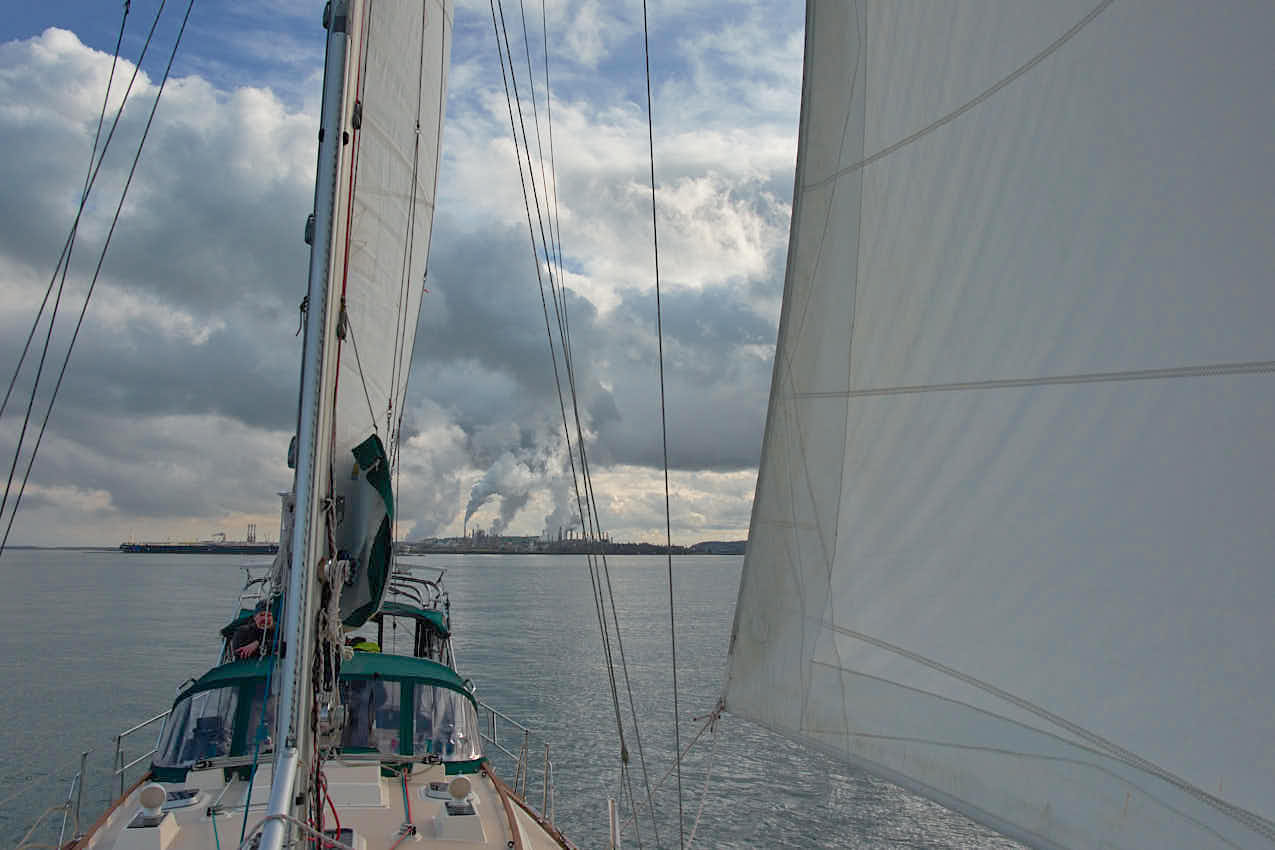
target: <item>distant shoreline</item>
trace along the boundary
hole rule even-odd
[[[405,542],[398,544],[394,550],[401,555],[454,554],[519,554],[574,555],[602,554],[611,555],[745,555],[746,541],[705,541],[688,546],[674,545],[670,548],[664,544],[587,541],[578,539],[547,541],[531,538],[491,538],[483,539],[464,538],[457,540]]]
[[[605,542],[599,550],[598,544],[575,540],[545,543],[537,548],[521,543],[510,545],[461,545],[444,543],[402,542],[396,545],[395,550],[397,555],[423,555],[436,554],[459,555],[582,555],[595,554],[618,555],[665,555],[667,550],[664,544]],[[122,552],[118,545],[89,545],[69,546],[12,545],[5,548],[12,550],[110,552],[125,554],[255,554],[230,550],[198,551],[191,549],[180,551],[155,549],[148,552]],[[746,541],[707,541],[688,546],[673,545],[671,555],[745,555]]]

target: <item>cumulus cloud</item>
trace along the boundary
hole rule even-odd
[[[277,528],[277,491],[290,485],[284,457],[294,422],[299,343],[295,333],[309,255],[300,235],[312,201],[322,31],[308,13],[284,3],[267,33],[234,16],[230,26],[195,19],[175,78],[167,86],[15,527],[17,543],[115,543],[128,537],[179,538]],[[747,525],[767,394],[788,221],[800,68],[800,20],[764,23],[760,5],[734,4],[713,13],[666,2],[652,5],[661,280],[675,540],[742,536]],[[466,520],[510,533],[535,534],[579,523],[540,291],[549,269],[534,259],[487,5],[462,2],[457,9],[444,151],[429,274],[420,320],[398,470],[400,537],[459,534]],[[561,275],[571,328],[578,407],[605,529],[618,539],[662,539],[663,507],[651,222],[640,17],[590,0],[549,4],[556,194],[538,183],[558,214],[565,265]],[[0,222],[0,365],[15,365],[78,202],[111,58],[100,27],[84,37],[62,29],[24,32],[0,46],[0,177],[7,189]],[[63,351],[157,85],[148,59],[121,120],[80,232],[51,351]],[[23,409],[14,404],[0,421],[0,457],[12,453]],[[546,155],[548,104],[540,77],[535,95]],[[540,74],[539,20],[531,18],[532,57]],[[286,48],[249,61],[262,39]],[[132,69],[120,63],[113,99]],[[533,150],[537,148],[529,100],[524,103]],[[575,410],[565,405],[575,447]],[[30,362],[18,387],[30,386]]]

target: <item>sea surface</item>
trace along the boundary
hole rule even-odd
[[[0,754],[0,847],[14,847],[44,814],[29,841],[56,842],[66,795],[82,751],[92,748],[81,817],[90,823],[107,800],[115,734],[168,708],[179,684],[211,667],[220,649],[217,631],[234,613],[247,559],[221,555],[127,554],[106,550],[9,550],[0,559]],[[583,556],[436,556],[403,559],[423,578],[442,570],[451,601],[455,648],[461,672],[476,682],[478,698],[533,729],[531,751],[541,763],[546,741],[554,764],[554,813],[557,824],[581,849],[607,846],[607,798],[620,798],[619,743],[589,573]],[[954,813],[727,714],[712,735],[706,730],[682,764],[682,838],[706,848],[1018,848]],[[625,731],[635,792],[645,800],[640,763],[644,757],[658,815],[654,829],[647,815],[624,832],[625,848],[679,846],[676,775],[658,783],[674,764],[672,666],[666,562],[662,557],[615,556],[608,563],[641,739],[641,756],[631,727]],[[683,748],[700,731],[719,694],[742,557],[690,556],[673,558],[680,728]],[[543,785],[537,764],[527,797],[539,806]],[[134,738],[130,758],[142,754],[155,740],[153,735]],[[616,657],[622,710],[629,714],[629,698]]]

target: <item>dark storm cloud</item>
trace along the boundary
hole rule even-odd
[[[194,78],[170,80],[112,240],[103,275],[126,288],[149,292],[169,303],[212,313],[250,300],[256,313],[278,310],[304,288],[307,251],[301,236],[311,203],[315,118],[288,111],[268,91],[241,89],[227,95]],[[110,58],[86,51],[70,33],[52,31],[37,39],[0,46],[4,64],[17,66],[0,84],[3,100],[28,104],[0,115],[0,138],[14,140],[0,160],[0,177],[9,189],[0,215],[0,250],[12,261],[51,270],[68,231],[85,175],[93,134]],[[141,78],[130,97],[97,178],[76,245],[71,277],[87,278],[99,252],[157,89]],[[121,68],[114,90],[120,96],[131,67]]]
[[[423,306],[413,374],[413,390],[456,412],[456,421],[469,432],[482,423],[544,422],[561,426],[540,301],[525,235],[515,229],[477,234],[457,233],[440,221],[432,253],[431,290]],[[777,316],[760,316],[734,287],[717,286],[704,289],[665,292],[663,302],[667,392],[671,434],[670,461],[675,468],[730,470],[757,465]],[[577,385],[589,425],[598,429],[598,459],[643,465],[662,465],[658,412],[658,372],[654,294],[627,291],[618,308],[603,316],[586,300],[572,293],[568,301]],[[505,433],[505,446],[519,443],[518,431]],[[491,452],[481,452],[482,460],[490,462]]]
[[[194,18],[188,57],[169,82],[47,434],[28,497],[38,518],[23,532],[31,543],[59,528],[58,512],[77,511],[96,532],[153,518],[211,527],[212,518],[250,513],[264,521],[278,512],[274,492],[291,480],[282,458],[293,426],[298,364],[297,305],[304,293],[308,250],[300,238],[313,193],[317,40],[296,36],[314,15],[289,7],[270,30]],[[503,461],[507,475],[488,478],[506,488],[485,507],[515,532],[568,523],[571,511],[562,426],[536,276],[512,162],[499,79],[470,65],[490,62],[486,8],[458,8],[444,169],[413,367],[402,459],[402,534],[438,533],[458,525],[473,485]],[[746,511],[764,414],[791,179],[791,128],[775,133],[762,98],[728,111],[695,93],[733,91],[712,84],[712,63],[693,62],[693,41],[666,40],[656,96],[665,134],[659,155],[661,247],[667,251],[664,310],[670,458],[675,469],[696,471],[698,526]],[[554,73],[566,94],[554,101],[569,303],[580,414],[595,467],[613,463],[616,486],[649,485],[662,462],[650,263],[644,120],[631,79],[618,88],[600,78],[633,64],[613,54],[640,36],[632,21],[595,6],[575,4],[561,11],[570,58]],[[0,208],[0,366],[14,364],[77,204],[110,59],[65,31],[32,32],[0,46],[0,136],[5,203]],[[121,123],[77,241],[69,292],[83,293],[156,87],[142,77]],[[718,30],[709,38],[730,69],[746,54],[752,23],[722,28],[707,16],[671,11],[656,28],[685,20]],[[8,410],[0,427],[0,449],[10,450],[21,417]],[[657,525],[645,489],[632,503],[642,525]],[[79,303],[68,294],[57,336],[64,343]],[[255,63],[242,60],[266,42],[285,49]],[[748,73],[772,75],[769,47]],[[608,528],[629,521],[621,502],[614,509]],[[232,88],[268,80],[270,88]]]

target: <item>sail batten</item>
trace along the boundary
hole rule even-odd
[[[1275,847],[1275,663],[1272,659],[1275,535],[1266,515],[1275,495],[1275,363],[1268,318],[1275,313],[1275,246],[1264,231],[1275,217],[1275,180],[1269,168],[1269,42],[1275,38],[1275,8],[1254,4],[1222,16],[1182,3],[973,1],[960,3],[808,4],[805,77],[788,264],[769,413],[724,693],[728,709],[886,776],[1037,846]]]

